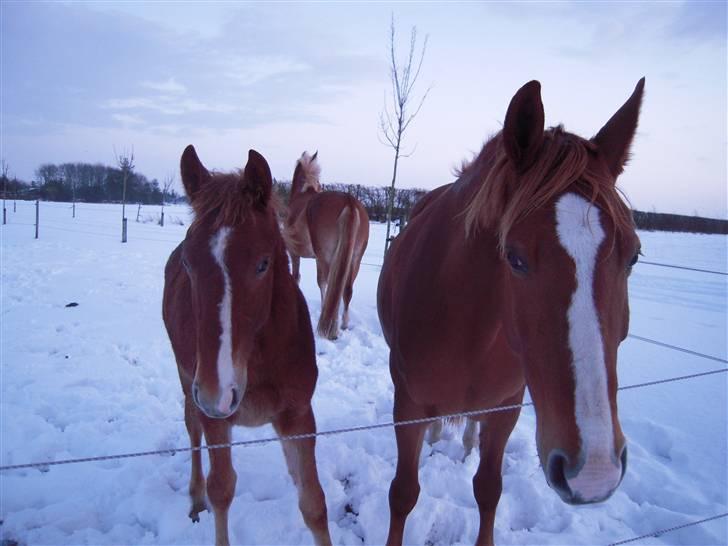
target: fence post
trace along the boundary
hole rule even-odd
[[[76,206],[75,201],[73,201],[72,208],[72,216],[75,220],[75,210]]]
[[[123,218],[122,221],[122,243],[126,243],[127,241],[127,218]]]
[[[36,202],[36,210],[35,235],[35,239],[39,239],[39,199],[37,199]]]
[[[163,227],[164,227],[164,212],[162,209],[160,221],[160,226]]]
[[[136,220],[137,224],[139,221],[139,219],[141,207],[141,203],[139,203],[138,206],[138,210]]]

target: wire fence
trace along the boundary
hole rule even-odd
[[[637,265],[646,265],[711,274],[724,276],[728,276],[728,272],[673,264],[640,260]],[[118,238],[117,233],[92,231],[91,230],[63,228],[56,225],[59,222],[55,220],[44,220],[44,229],[54,229],[60,231],[64,231],[93,236],[104,236],[112,238]],[[155,237],[143,237],[135,236],[134,239],[166,243],[177,243],[181,242],[182,238],[170,239]],[[73,220],[74,224],[103,228],[116,229],[115,224],[105,224]],[[156,226],[152,226],[145,223],[135,222],[135,230],[140,229],[145,230],[149,233],[158,233],[160,229]],[[381,269],[384,264],[362,261],[360,265]],[[6,225],[27,226],[35,226],[35,224],[14,222]],[[118,210],[113,212],[118,215]]]
[[[355,426],[303,434],[278,437],[271,437],[195,447],[184,447],[59,460],[55,461],[35,462],[0,466],[0,472],[36,468],[47,471],[51,466],[56,466],[152,456],[171,455],[178,453],[237,447],[248,447],[282,441],[296,441],[318,437],[324,437],[356,432],[428,423],[443,419],[477,417],[491,413],[514,410],[532,406],[532,402],[517,404],[416,419]],[[631,543],[724,518],[728,516],[728,512],[674,526],[613,543],[608,546],[619,546]],[[645,382],[619,387],[619,391],[631,390],[714,375],[728,372],[728,367],[714,370],[676,377]],[[632,339],[717,362],[728,364],[728,359],[718,357],[637,335],[629,334]],[[118,238],[118,234],[79,229],[74,229],[58,226],[56,221],[45,221],[44,229],[87,235],[114,238]],[[728,272],[664,263],[640,260],[639,264],[725,276],[728,276]],[[178,244],[182,239],[172,239],[135,236],[138,240],[158,242],[168,244]],[[89,222],[81,222],[74,220],[74,224],[113,229],[115,226]],[[81,210],[91,210],[118,213],[118,211],[105,208],[84,206]],[[361,262],[362,265],[381,269],[382,263]],[[16,222],[8,225],[29,226],[37,226],[37,224]],[[141,225],[135,226],[156,229],[151,226]]]

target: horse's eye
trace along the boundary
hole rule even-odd
[[[257,275],[261,275],[266,272],[269,266],[269,258],[267,257],[260,261],[256,267],[256,273]]]
[[[639,259],[639,255],[641,255],[641,251],[638,251],[629,262],[629,268],[633,267],[637,263]]]
[[[515,272],[519,273],[524,274],[528,272],[528,266],[524,260],[514,252],[511,250],[507,250],[506,258],[510,266]]]

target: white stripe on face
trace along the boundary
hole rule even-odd
[[[219,403],[220,412],[227,412],[232,402],[232,391],[231,387],[234,383],[234,372],[232,356],[232,341],[231,337],[232,317],[232,288],[229,273],[224,259],[231,228],[223,227],[211,239],[210,246],[213,257],[222,271],[224,282],[224,288],[222,300],[219,306],[221,331],[220,340],[220,347],[217,362],[217,367],[220,391],[222,395]]]
[[[574,194],[564,194],[556,204],[556,227],[559,241],[576,265],[576,288],[568,308],[569,340],[575,384],[575,416],[581,439],[581,452],[583,466],[577,476],[567,480],[573,491],[588,501],[610,492],[616,487],[621,476],[621,470],[614,462],[614,440],[602,335],[593,292],[595,267],[598,251],[605,238],[605,234],[600,222],[600,211],[583,198]]]

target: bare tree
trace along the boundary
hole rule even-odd
[[[133,146],[130,152],[125,150],[119,154],[115,153],[116,162],[122,173],[122,243],[127,242],[127,220],[125,214],[125,203],[127,182],[134,168],[134,153]]]
[[[387,202],[387,225],[385,247],[385,254],[390,243],[390,228],[395,191],[398,163],[400,158],[409,157],[414,153],[414,149],[405,153],[402,148],[404,134],[421,109],[424,102],[432,86],[427,88],[418,101],[414,98],[413,91],[418,79],[426,51],[428,35],[424,39],[418,55],[417,50],[417,27],[412,27],[410,37],[409,51],[404,63],[398,63],[395,44],[396,32],[394,18],[392,15],[390,27],[390,76],[392,88],[392,103],[390,107],[386,100],[383,109],[380,114],[380,129],[381,135],[380,142],[394,149],[394,161],[392,179]]]
[[[175,179],[175,173],[171,173],[164,178],[162,188],[162,206],[160,220],[160,226],[164,227],[164,213],[165,197],[171,189]]]

